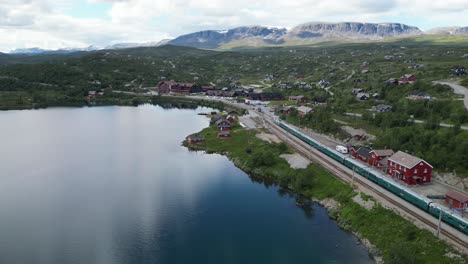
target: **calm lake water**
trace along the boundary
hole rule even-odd
[[[324,263],[371,263],[366,249],[356,244],[356,238],[341,230],[331,221],[322,207],[314,206],[310,216],[296,206],[294,198],[279,195],[277,188],[253,182],[225,157],[189,151],[179,145],[186,135],[200,130],[208,125],[208,119],[195,113],[209,110],[200,108],[196,110],[167,110],[154,106],[135,107],[58,108],[42,110],[0,112],[0,263],[30,264],[101,263]]]

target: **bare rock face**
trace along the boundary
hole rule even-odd
[[[422,32],[419,28],[397,23],[364,23],[350,22],[332,23],[312,22],[297,26],[290,30],[288,35],[291,37],[296,37],[301,38],[313,36],[315,37],[338,38],[365,39],[377,39],[389,37],[416,35],[422,34]]]
[[[246,43],[268,44],[273,45],[286,43],[291,40],[298,39],[304,40],[311,39],[365,39],[380,39],[389,37],[419,35],[423,32],[416,27],[414,27],[398,23],[363,23],[351,22],[333,23],[313,22],[297,26],[290,30],[283,28],[279,28],[259,26],[240,27],[222,31],[210,30],[197,32],[181,36],[169,42],[169,44],[202,48],[216,48],[223,44],[227,44],[233,41],[239,41],[246,40]]]
[[[240,40],[250,38],[257,38],[262,40],[266,43],[276,44],[277,43],[281,43],[281,37],[285,35],[287,31],[285,28],[275,28],[259,26],[251,26],[249,27],[240,27],[232,29],[219,31],[214,30],[202,31],[181,36],[169,42],[171,44],[185,46],[190,46],[200,48],[215,48],[222,44],[236,40]]]

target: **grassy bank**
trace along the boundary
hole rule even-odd
[[[451,258],[446,254],[454,251],[447,245],[438,239],[428,231],[420,229],[397,214],[378,205],[369,210],[356,203],[351,198],[358,194],[349,186],[336,179],[333,175],[317,164],[311,164],[305,169],[291,169],[286,161],[278,156],[289,151],[288,147],[283,143],[268,143],[259,139],[255,136],[256,132],[251,130],[246,130],[238,127],[233,130],[229,139],[218,139],[216,127],[211,126],[196,134],[205,136],[206,141],[194,144],[182,143],[192,150],[201,150],[210,153],[219,153],[227,156],[240,168],[249,174],[252,178],[265,184],[272,184],[277,185],[282,189],[291,190],[303,197],[321,199],[330,198],[338,201],[340,205],[338,209],[329,212],[331,217],[335,219],[343,229],[356,232],[371,242],[377,249],[377,253],[383,257],[385,263],[464,263],[468,261],[467,257],[457,258]]]

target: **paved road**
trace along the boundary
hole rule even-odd
[[[345,115],[358,117],[362,117],[362,114],[356,113],[344,113]],[[422,124],[426,122],[427,121],[422,120],[410,119],[407,121],[413,121],[415,123]],[[444,123],[440,123],[439,126],[444,127],[450,128],[454,126],[455,125]],[[463,130],[468,130],[468,126],[461,126],[460,128]]]
[[[450,86],[454,91],[454,93],[464,95],[464,104],[466,109],[468,110],[468,89],[456,83],[447,81],[434,81],[434,83],[436,83]]]

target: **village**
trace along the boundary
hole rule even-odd
[[[322,143],[335,148],[338,152],[349,155],[367,166],[376,168],[392,179],[406,186],[412,190],[433,200],[463,217],[468,210],[468,194],[463,190],[453,186],[433,180],[433,166],[423,159],[400,150],[384,149],[377,149],[368,144],[364,135],[364,141],[354,141],[357,145],[344,143],[336,140],[323,140]],[[191,83],[179,83],[175,81],[162,81],[157,84],[159,94],[202,96],[214,100],[221,100],[245,108],[251,112],[263,112],[271,116],[282,117],[287,120],[287,116],[294,112],[300,119],[314,114],[314,108],[326,105],[326,101],[314,99],[310,99],[303,95],[291,95],[285,99],[281,92],[263,92],[259,89],[245,88],[231,89],[227,88],[217,89],[213,86],[201,86]],[[229,140],[231,128],[236,125],[238,126],[247,127],[243,122],[239,122],[238,111],[231,111],[227,113],[211,113],[211,122],[217,129],[217,136],[221,139]],[[370,95],[363,89],[353,88],[351,92],[357,100],[366,100],[377,97],[379,95]],[[431,100],[430,96],[425,93],[408,93],[407,100]],[[407,74],[399,79],[396,85],[405,85],[416,81],[416,76]],[[392,105],[378,104],[369,110],[376,112],[387,112],[392,110]],[[187,143],[194,144],[205,141],[205,137],[196,134],[186,137]],[[256,120],[250,120],[251,123],[259,123],[259,116],[255,114]],[[262,125],[257,126],[252,128],[258,128]]]

